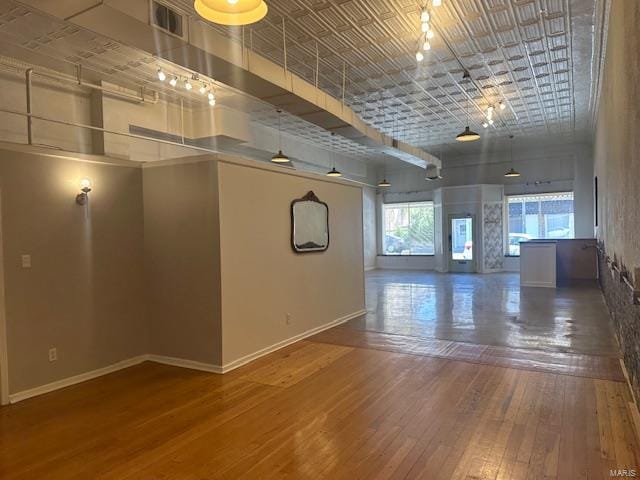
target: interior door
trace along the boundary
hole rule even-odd
[[[475,240],[475,218],[471,215],[454,214],[449,216],[449,272],[472,273],[476,271],[475,264],[475,260],[477,256]]]

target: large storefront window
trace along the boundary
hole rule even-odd
[[[383,205],[383,249],[385,255],[434,255],[434,210],[432,202],[412,202],[414,203],[388,204]]]

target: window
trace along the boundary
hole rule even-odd
[[[383,205],[383,253],[387,255],[434,255],[434,210],[432,202],[413,202],[415,203],[387,204]]]
[[[508,207],[508,255],[520,255],[520,243],[534,239],[551,239],[574,238],[574,204],[573,191],[564,193],[514,196],[507,197]]]

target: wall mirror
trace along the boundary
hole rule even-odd
[[[293,250],[298,253],[319,252],[327,250],[329,245],[328,205],[318,199],[314,192],[310,191],[304,197],[294,200],[291,205],[292,232],[291,237]]]

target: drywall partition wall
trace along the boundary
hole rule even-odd
[[[640,307],[632,303],[629,287],[616,276],[613,280],[606,261],[606,256],[629,272],[636,289],[640,287],[640,138],[637,133],[637,126],[640,119],[640,33],[637,28],[640,21],[640,1],[613,1],[610,8],[606,56],[596,126],[596,137],[594,149],[595,173],[598,179],[598,219],[597,236],[606,251],[600,254],[600,280],[608,306],[612,314],[617,335],[637,401],[640,397]]]
[[[13,394],[98,369],[146,353],[147,347],[142,251],[143,245],[142,172],[138,167],[100,163],[67,156],[59,152],[42,150],[27,152],[19,147],[3,144],[0,148],[0,176],[5,302],[9,363],[9,392]],[[94,181],[87,206],[79,206],[74,202],[83,176]],[[50,348],[57,348],[57,361],[49,362]],[[23,255],[30,255],[23,263]]]
[[[166,165],[156,164],[143,169],[144,199],[144,235],[146,278],[151,354],[214,365],[221,365],[220,246],[219,242],[217,162],[213,157],[194,157],[190,162]]]
[[[362,201],[361,187],[254,162],[231,161],[222,156],[219,165],[220,238],[221,252],[223,364],[227,366],[236,364],[262,350],[267,349],[334,322],[364,311],[364,287]],[[319,253],[295,254],[290,244],[291,226],[290,205],[292,200],[302,197],[310,190],[329,206],[330,245],[327,251]]]

